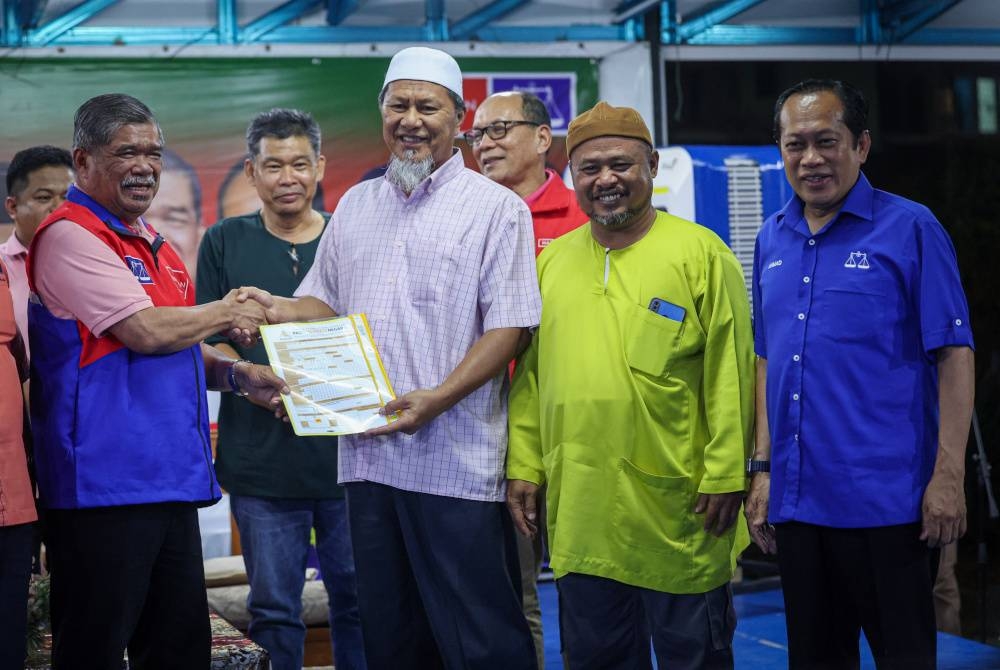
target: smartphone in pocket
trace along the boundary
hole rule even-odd
[[[650,301],[649,310],[671,320],[679,322],[683,322],[686,314],[685,308],[674,304],[661,298],[654,298]]]

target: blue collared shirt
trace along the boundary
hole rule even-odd
[[[938,437],[937,349],[947,346],[973,346],[966,299],[960,281],[955,252],[948,235],[927,207],[873,188],[862,173],[836,217],[814,236],[810,231],[797,196],[764,223],[756,241],[753,292],[756,354],[767,359],[766,403],[772,447],[772,464],[769,521],[797,521],[837,527],[871,527],[919,521],[922,495],[932,473]]]

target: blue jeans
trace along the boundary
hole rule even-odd
[[[311,530],[315,527],[318,557],[323,580],[329,599],[329,616],[335,663],[338,670],[362,670],[366,667],[357,602],[355,572],[344,499],[276,499],[231,495],[231,508],[238,526],[251,589],[247,605],[251,616],[249,637],[269,652],[273,670],[301,670],[306,628],[301,619],[301,601]]]

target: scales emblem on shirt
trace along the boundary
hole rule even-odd
[[[844,264],[844,267],[854,269],[869,270],[870,266],[866,252],[858,251],[852,251]]]

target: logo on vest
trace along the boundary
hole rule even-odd
[[[167,267],[170,278],[186,300],[188,289],[190,285],[190,279],[186,272],[182,270],[177,270],[171,267]]]
[[[136,277],[140,284],[155,284],[149,273],[144,263],[141,259],[126,255],[124,258],[134,276]]]
[[[845,268],[866,270],[870,269],[870,266],[866,252],[859,251],[851,252],[844,264]]]

